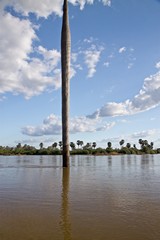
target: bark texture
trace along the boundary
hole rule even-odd
[[[68,5],[67,0],[64,0],[63,10],[63,14],[61,38],[61,59],[62,79],[62,132],[63,152],[63,167],[68,167],[69,165],[69,157],[70,153],[69,152],[69,109],[70,89],[70,51],[71,47],[70,32],[68,14]]]

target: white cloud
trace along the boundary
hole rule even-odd
[[[130,103],[127,101],[124,103],[120,103],[110,102],[106,104],[101,108],[95,111],[92,115],[88,115],[87,117],[93,119],[94,119],[98,117],[102,117],[117,116],[121,116],[126,115],[128,114],[128,110],[127,105]]]
[[[121,135],[113,137],[112,137],[105,139],[101,139],[103,140],[99,141],[101,146],[103,144],[105,147],[107,143],[109,141],[111,141],[115,146],[116,147],[120,147],[119,143],[121,139],[124,139],[125,143],[124,145],[126,145],[127,142],[131,143],[133,147],[133,144],[136,144],[138,148],[139,143],[139,139],[143,139],[148,140],[149,144],[152,141],[157,142],[153,139],[156,139],[160,132],[160,129],[148,129],[150,130],[140,131],[142,132],[137,132],[127,135]],[[158,144],[154,144],[158,146],[160,145]]]
[[[15,11],[19,12],[26,16],[28,16],[29,13],[34,13],[38,16],[36,17],[44,17],[46,18],[53,12],[57,15],[61,16],[62,14],[62,0],[40,0],[42,1],[36,0],[32,1],[32,0],[11,0],[1,0],[1,2],[0,7],[11,6],[13,7]]]
[[[14,94],[23,94],[27,100],[33,96],[38,95],[50,88],[57,89],[61,87],[61,72],[59,64],[60,64],[60,53],[55,49],[48,50],[41,46],[37,46],[34,50],[33,45],[34,41],[38,40],[35,31],[34,27],[29,20],[21,20],[13,16],[9,12],[4,14],[0,14],[0,29],[1,27],[0,36],[1,41],[0,48],[0,93],[3,94],[10,92]],[[94,73],[96,66],[101,50],[97,50],[95,46],[93,46],[86,53],[86,61],[90,60],[89,59],[89,53],[93,53],[93,60],[88,65],[90,77]],[[70,78],[76,75],[76,69],[80,70],[82,67],[74,62],[77,60],[77,53],[72,55],[74,65],[71,65],[71,69]]]
[[[38,147],[41,142],[43,143],[52,144],[58,140],[52,137],[48,137],[48,138],[40,136],[38,137],[34,138],[36,137],[31,138],[21,139],[15,141],[16,144],[21,143],[23,145],[28,144],[26,145],[36,146]]]
[[[146,111],[160,105],[160,72],[159,70],[156,74],[152,75],[151,76],[144,79],[144,83],[141,90],[139,92],[132,100],[128,100],[119,103],[113,102],[106,103],[104,106],[97,110],[92,114],[88,116],[89,118],[93,119],[98,117],[119,116],[135,114],[141,112]]]
[[[111,0],[102,0],[102,3],[107,6],[111,6]]]
[[[57,15],[61,16],[62,14],[62,8],[63,0],[37,0],[31,1],[33,0],[1,0],[0,4],[0,8],[2,9],[6,7],[4,6],[11,6],[13,7],[15,11],[19,12],[24,15],[27,16],[28,16],[29,13],[34,13],[38,16],[36,17],[43,17],[47,18],[51,13],[55,13]],[[94,0],[70,0],[69,2],[73,4],[74,5],[79,5],[81,10],[84,8],[85,4],[93,4],[94,2]],[[101,3],[106,6],[110,6],[111,4],[111,0],[100,0]]]
[[[37,127],[31,126],[27,126],[22,129],[22,133],[26,135],[32,136],[36,136],[51,135],[51,133],[55,135],[57,135],[61,134],[61,119],[58,117],[52,114],[53,115],[51,115],[44,120],[42,125],[40,126],[35,126]]]
[[[109,67],[110,63],[107,61],[106,63],[105,61],[103,65],[106,67]]]
[[[98,48],[94,45],[92,45],[90,49],[86,50],[84,53],[85,62],[87,66],[88,70],[88,74],[87,77],[89,78],[93,77],[96,71],[96,67],[98,63],[100,60],[100,56],[103,49],[101,47],[100,49]]]
[[[138,132],[136,132],[131,135],[130,134],[130,138],[137,139],[141,139],[139,138],[145,139],[151,136],[156,135],[154,134],[158,131],[154,129],[151,129],[149,130]]]
[[[4,94],[10,92],[16,95],[22,93],[27,100],[33,96],[38,95],[50,88],[57,89],[61,86],[61,75],[59,63],[60,63],[60,52],[54,49],[48,50],[41,46],[34,47],[35,40],[38,45],[38,38],[35,29],[38,26],[33,26],[29,18],[25,19],[18,18],[18,14],[16,17],[4,10],[6,6],[11,6],[18,12],[20,12],[26,16],[31,12],[35,13],[39,17],[46,17],[53,12],[61,16],[62,0],[43,0],[41,1],[37,0],[33,1],[17,0],[0,0],[0,38],[1,42],[0,47],[0,94]],[[88,77],[92,77],[96,71],[96,66],[99,60],[101,52],[101,49],[94,46],[84,52],[83,52],[88,69]],[[76,74],[76,70],[82,69],[81,65],[75,63],[77,60],[77,52],[71,55],[74,65],[71,65],[71,78]],[[85,4],[93,4],[92,0],[76,1],[69,1],[73,4],[80,4],[81,7]]]
[[[117,51],[120,53],[126,52],[127,48],[126,50],[126,47],[122,47]]]
[[[9,12],[4,14],[0,14],[0,37],[1,41],[0,48],[0,93],[3,94],[7,92],[11,92],[14,94],[23,94],[27,99],[44,91],[50,86],[54,89],[60,88],[60,74],[58,69],[57,71],[57,66],[60,61],[60,53],[56,50],[47,50],[40,45],[36,50],[38,57],[30,57],[30,53],[34,53],[33,45],[33,41],[38,40],[35,32],[34,27],[29,20],[21,20],[13,16]]]
[[[80,47],[77,47],[78,49],[76,53],[75,52],[71,54],[72,60],[72,67],[75,67],[73,68],[79,70],[83,70],[87,68],[87,78],[92,78],[96,72],[97,64],[98,64],[100,60],[101,54],[104,49],[103,43],[99,43],[99,40],[92,37],[90,37],[83,40],[84,41],[79,41],[78,46],[80,43]]]
[[[54,49],[52,50],[48,50],[41,46],[38,47],[38,52],[43,56],[44,60],[50,67],[50,69],[51,69],[56,66],[57,66],[60,60],[61,55],[59,51],[58,53],[58,51]]]
[[[156,64],[156,68],[159,69],[160,69],[160,62],[157,62]]]
[[[86,4],[90,4],[90,5],[94,3],[94,0],[69,0],[69,2],[70,2],[74,5],[78,5],[76,4],[80,5],[80,9],[83,10],[85,5]],[[99,2],[102,2],[104,6],[111,6],[111,0],[99,0]]]
[[[62,124],[61,123],[61,118],[53,114],[51,114],[45,119],[44,120],[42,125],[38,126],[27,126],[22,129],[22,133],[29,136],[35,136],[54,135],[61,135]],[[115,126],[115,122],[104,123],[100,122],[96,119],[97,120],[93,119],[93,120],[83,116],[81,117],[77,117],[70,119],[70,133],[73,134],[80,132],[91,132],[102,131],[106,131]]]
[[[102,126],[96,128],[96,131],[106,131],[110,129],[115,126],[116,123],[115,122],[112,122],[105,124]]]

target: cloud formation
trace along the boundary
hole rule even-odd
[[[120,53],[126,52],[126,47],[122,47],[117,51]]]
[[[156,135],[160,133],[160,129],[149,129],[147,130],[142,131],[131,133],[133,134],[125,135],[121,135],[117,136],[104,139],[103,138],[100,142],[99,140],[100,145],[104,144],[105,142],[105,147],[107,142],[111,141],[113,145],[117,146],[115,147],[120,147],[119,143],[121,139],[124,139],[125,143],[123,144],[126,145],[128,141],[130,143],[131,143],[133,147],[133,144],[136,144],[138,148],[139,143],[139,139],[144,139],[148,140],[148,142],[154,141],[152,140],[156,138]],[[159,141],[158,139],[157,142]],[[155,140],[154,142],[156,142]]]
[[[37,0],[33,1],[16,0],[18,1],[10,0],[2,0],[0,3],[0,37],[1,41],[0,50],[0,94],[4,94],[10,92],[15,95],[22,94],[27,99],[40,94],[50,88],[55,90],[61,87],[60,53],[55,49],[51,49],[49,50],[40,45],[38,47],[38,39],[36,31],[38,31],[38,26],[34,26],[30,20],[30,18],[20,18],[19,15],[13,15],[5,10],[7,6],[13,7],[15,11],[19,12],[23,15],[27,16],[31,12],[35,13],[39,17],[48,17],[53,12],[58,15],[61,15],[62,0],[58,0],[52,1],[51,0],[45,1],[41,1]],[[88,69],[88,77],[92,77],[96,71],[96,66],[99,61],[101,52],[102,50],[98,48],[95,44],[90,43],[91,47],[84,51],[83,52],[84,61]],[[71,72],[70,77],[72,78],[76,73],[76,71],[82,69],[82,66],[76,64],[77,52],[72,57],[73,64],[71,64]],[[88,0],[80,1],[71,1],[72,4],[82,6],[85,4],[93,4],[93,1]],[[107,3],[102,2],[106,5]]]
[[[93,119],[100,117],[118,116],[129,115],[135,114],[141,112],[146,111],[160,105],[160,71],[158,71],[158,72],[144,79],[144,83],[141,90],[139,92],[132,100],[128,100],[119,103],[113,102],[106,103],[104,106],[97,110],[92,114],[86,117]]]
[[[29,0],[5,0],[1,0],[0,4],[0,8],[3,9],[7,6],[13,7],[15,11],[20,13],[25,16],[28,16],[30,12],[31,13],[35,13],[37,16],[38,17],[42,17],[46,18],[51,14],[53,13],[59,16],[62,16],[62,8],[63,0],[40,0],[42,1],[36,0],[33,1]],[[86,3],[87,4],[93,4],[94,2],[94,0],[70,0],[69,2],[74,5],[79,5],[81,10],[83,10]],[[104,6],[111,6],[111,0],[100,0]]]
[[[1,41],[0,48],[0,93],[3,94],[7,92],[11,92],[14,94],[23,94],[27,100],[28,99],[33,96],[41,93],[49,87],[56,89],[60,87],[60,76],[58,68],[58,65],[60,61],[60,54],[56,49],[48,50],[41,46],[36,49],[33,48],[33,43],[37,38],[34,27],[29,20],[25,20],[17,18],[13,16],[9,13],[4,14],[0,14],[0,37]],[[36,57],[32,55],[34,53],[38,54]]]
[[[154,135],[155,133],[156,135],[157,130],[155,129],[151,129],[149,130],[138,132],[136,132],[131,135],[130,134],[130,138],[134,139],[138,139],[142,138],[143,139],[147,139],[149,137]]]
[[[156,68],[159,69],[160,69],[160,62],[157,62],[156,64]]]
[[[61,135],[62,128],[61,119],[61,118],[53,114],[51,114],[45,119],[44,120],[42,125],[38,126],[27,126],[23,128],[22,129],[22,133],[25,135],[32,136],[36,136],[55,135]],[[83,116],[81,117],[77,117],[70,119],[70,132],[71,134],[75,134],[81,132],[89,132],[104,131],[108,130],[113,127],[114,127],[115,123],[116,122],[103,123],[99,123],[96,119],[92,120]]]
[[[28,16],[30,12],[31,13],[35,13],[37,16],[38,17],[42,17],[47,18],[51,13],[55,13],[57,15],[61,16],[62,14],[62,0],[40,0],[42,1],[36,0],[32,1],[28,0],[29,1],[23,0],[1,0],[1,1],[0,5],[1,9],[6,7],[7,6],[13,7],[15,11],[20,13],[25,16]]]
[[[91,48],[85,51],[84,54],[85,63],[86,63],[88,69],[88,73],[87,77],[90,78],[94,76],[92,75],[94,75],[96,71],[96,67],[100,59],[100,56],[103,49],[102,48],[98,49],[97,48],[95,45],[92,45]]]

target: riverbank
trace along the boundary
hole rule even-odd
[[[104,156],[104,155],[108,156],[113,155],[111,156],[119,155],[123,155],[127,154],[132,155],[153,154],[158,154],[160,153],[160,149],[143,149],[131,148],[123,147],[120,149],[113,149],[109,148],[103,149],[104,148],[91,149],[93,148],[87,149],[75,149],[70,151],[70,155],[87,155]],[[0,155],[10,156],[15,155],[62,155],[62,150],[57,148],[55,149],[51,148],[47,148],[37,149],[32,147],[32,149],[28,149],[21,147],[23,148],[0,148]]]

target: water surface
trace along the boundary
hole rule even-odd
[[[69,169],[64,169],[61,167],[62,163],[61,156],[14,156],[8,157],[0,156],[0,240],[95,240],[156,240],[160,239],[160,155],[132,156],[95,156],[77,156],[71,157],[71,165]]]

